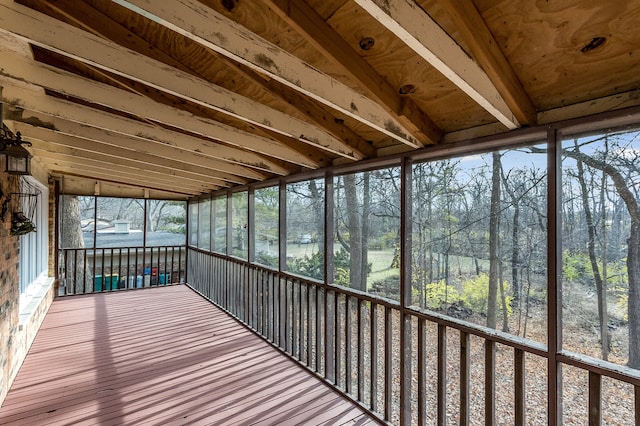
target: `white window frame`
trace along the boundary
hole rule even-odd
[[[48,276],[49,229],[49,210],[49,188],[30,176],[24,176],[20,178],[26,180],[31,185],[37,187],[40,192],[37,198],[37,205],[33,220],[36,231],[20,236],[19,287],[20,296],[19,307],[21,313],[25,310],[34,297],[38,296],[44,288],[49,285],[51,281]]]

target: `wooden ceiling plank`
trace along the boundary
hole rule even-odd
[[[0,31],[8,32],[39,46],[152,87],[222,113],[300,140],[352,160],[363,159],[364,155],[342,141],[335,138],[320,128],[203,80],[197,77],[125,48],[115,43],[62,22],[29,8],[15,3],[10,0],[0,0]]]
[[[149,176],[125,170],[121,170],[108,163],[102,163],[98,161],[88,161],[80,163],[76,156],[58,152],[54,153],[46,150],[34,149],[33,153],[45,163],[55,162],[55,166],[67,165],[78,170],[83,170],[87,171],[92,170],[99,173],[110,173],[114,177],[136,180],[141,184],[170,189],[179,189],[184,191],[201,192],[213,191],[220,188],[213,185],[209,186],[205,185],[196,185],[177,179],[170,181],[152,176]]]
[[[53,158],[57,155],[71,156],[75,158],[77,163],[91,165],[95,166],[99,163],[114,169],[122,170],[143,177],[149,177],[156,181],[162,181],[165,183],[174,183],[181,181],[191,186],[202,187],[225,187],[230,186],[226,182],[214,179],[205,179],[193,174],[160,166],[151,165],[141,169],[139,163],[125,158],[102,154],[87,150],[55,144],[35,138],[31,137],[26,139],[34,145],[29,150],[36,158],[42,156]]]
[[[188,67],[163,50],[163,46],[151,44],[145,39],[116,22],[97,9],[82,2],[78,3],[71,0],[56,0],[54,5],[48,0],[49,5],[83,28],[87,28],[92,32],[110,39],[126,47],[153,58],[186,72],[205,78],[202,74]],[[214,58],[221,61],[236,73],[273,94],[297,109],[297,111],[338,139],[343,141],[368,157],[376,157],[375,149],[360,136],[334,118],[327,119],[327,112],[314,103],[298,93],[290,90],[285,91],[282,85],[235,62],[226,60],[223,56],[214,51],[208,50]],[[306,167],[315,168],[322,166],[318,162],[305,157],[293,163]],[[127,85],[126,89],[139,93],[136,89]],[[118,80],[119,86],[124,84]],[[308,148],[303,151],[308,153]]]
[[[38,127],[25,123],[15,121],[13,126],[16,131],[20,131],[25,139],[36,138],[61,145],[83,149],[91,150],[95,152],[133,160],[139,162],[142,171],[147,164],[159,165],[200,175],[205,179],[210,177],[220,179],[237,184],[245,184],[246,180],[233,176],[223,176],[208,168],[184,162],[178,160],[178,157],[169,158],[135,151],[125,145],[127,143],[119,143],[119,145],[107,144],[101,141],[62,133],[42,127]],[[116,139],[112,142],[118,142]]]
[[[170,187],[174,189],[205,191],[216,187],[216,185],[184,179],[176,178],[171,179],[153,174],[148,174],[141,171],[137,171],[131,168],[98,160],[89,160],[85,161],[84,157],[79,157],[75,154],[64,151],[59,152],[49,149],[33,148],[33,154],[41,161],[48,162],[55,161],[59,164],[64,163],[77,168],[79,170],[93,170],[104,173],[110,173],[115,177],[127,177],[133,179],[137,179],[142,183],[149,184],[153,184],[157,187]],[[40,147],[46,146],[47,142],[34,140]]]
[[[265,155],[310,168],[317,168],[319,164],[281,142],[277,142],[267,138],[249,133],[204,117],[194,115],[179,109],[157,103],[147,98],[75,75],[12,53],[0,49],[0,61],[3,65],[0,80],[5,85],[33,89],[23,85],[25,81],[37,86],[45,87],[64,94],[128,113],[184,130],[212,139],[216,139],[253,152]],[[13,100],[17,105],[21,102],[18,96]]]
[[[161,2],[145,0],[117,0],[117,3],[149,18],[156,22],[233,60],[241,63],[280,82],[290,88],[314,99],[362,123],[414,148],[422,147],[423,143],[414,137],[397,118],[389,114],[388,110],[339,81],[308,64],[298,58],[211,9],[193,0],[175,0],[171,2]]]
[[[304,37],[315,48],[341,68],[342,72],[361,86],[367,96],[379,102],[386,111],[407,127],[416,138],[425,144],[439,142],[442,136],[442,132],[438,127],[411,99],[400,97],[396,88],[394,88],[361,56],[329,25],[306,2],[287,0],[263,0],[268,5],[283,19]]]
[[[140,188],[145,188],[158,191],[168,191],[189,196],[195,196],[208,191],[200,191],[177,188],[164,188],[156,186],[154,183],[140,182],[138,179],[121,177],[110,173],[75,167],[71,165],[63,164],[57,164],[54,159],[42,162],[46,167],[51,170],[51,174],[56,175],[62,175],[94,180],[121,185],[125,185]]]
[[[164,190],[138,187],[122,184],[103,181],[100,181],[100,196],[110,197],[144,198],[148,195],[148,199],[159,200],[169,200],[184,201],[188,200],[190,194],[186,194],[186,191]],[[60,183],[60,191],[61,195],[91,195],[95,194],[95,189],[96,179],[73,176],[69,174],[62,174],[58,171],[55,173],[51,173],[51,176]]]
[[[439,4],[448,11],[455,25],[467,44],[473,56],[491,80],[521,125],[536,125],[536,109],[510,64],[507,60],[482,17],[471,0],[440,0]]]
[[[259,180],[263,180],[265,176],[254,170],[216,160],[211,159],[183,149],[170,146],[144,139],[130,137],[97,127],[93,127],[27,110],[21,120],[27,123],[35,122],[44,126],[53,128],[56,133],[67,135],[131,151],[130,155],[148,155],[170,161],[176,161],[197,167],[206,172],[212,177],[221,172],[227,175],[226,177],[237,183],[238,177]]]
[[[79,105],[60,99],[49,97],[43,94],[37,95],[31,91],[18,88],[14,86],[5,86],[7,98],[20,99],[20,106],[25,109],[72,121],[86,125],[118,133],[147,144],[154,144],[165,147],[170,146],[188,154],[200,157],[205,156],[235,164],[285,176],[289,171],[251,152],[246,152],[237,148],[221,145],[211,141],[172,131],[166,129]]]
[[[429,63],[506,127],[510,129],[518,128],[520,124],[493,83],[482,69],[421,7],[411,0],[399,0],[391,3],[385,0],[353,0],[380,23],[392,32],[421,57]]]

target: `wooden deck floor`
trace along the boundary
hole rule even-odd
[[[209,425],[254,424],[268,425],[295,424],[330,425],[377,424],[360,409],[347,401],[272,347],[185,286],[172,286],[142,290],[60,298],[54,302],[16,379],[0,411],[0,424],[50,425],[61,424],[136,424],[205,424]]]

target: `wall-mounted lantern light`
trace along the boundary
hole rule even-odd
[[[5,171],[10,174],[21,175],[31,175],[30,162],[32,155],[22,145],[32,146],[31,142],[22,141],[20,132],[16,132],[15,136],[3,122],[3,103],[0,101],[0,153],[4,155],[6,164]],[[2,87],[0,87],[0,99],[1,100]]]
[[[23,175],[31,175],[30,163],[31,155],[22,145],[31,146],[31,143],[27,142],[21,140],[21,136],[19,132],[15,135],[3,124],[0,135],[0,154],[5,155],[6,161],[6,166],[5,171],[10,174]]]

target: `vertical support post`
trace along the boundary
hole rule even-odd
[[[411,315],[406,312],[406,308],[411,305],[411,280],[412,220],[412,161],[406,156],[403,160],[400,172],[401,180],[401,188],[400,209],[401,213],[400,232],[402,244],[400,251],[400,316],[401,320],[400,329],[400,424],[411,424],[411,394],[412,372],[412,334]]]
[[[53,262],[54,274],[56,283],[55,294],[58,294],[60,275],[59,260],[61,247],[60,238],[60,196],[61,198],[60,189],[60,181],[56,179],[53,181],[54,191],[54,229],[53,248],[54,257]]]
[[[548,352],[547,356],[548,366],[547,370],[548,376],[548,410],[549,426],[557,426],[562,424],[562,366],[557,360],[557,355],[562,349],[562,295],[561,276],[562,272],[561,219],[561,158],[560,151],[561,137],[559,131],[550,128],[547,135],[548,200],[547,223],[548,233],[547,239],[548,273],[547,286],[548,304],[547,308],[548,314],[547,322],[548,326]]]
[[[279,235],[278,254],[279,264],[278,268],[281,273],[287,269],[286,261],[287,235],[286,221],[287,223],[287,202],[286,185],[284,182],[280,182],[279,189],[279,214],[278,225]]]
[[[333,253],[334,239],[335,234],[334,229],[334,177],[332,173],[327,173],[325,176],[325,180],[324,184],[325,188],[324,221],[324,228],[325,232],[323,249],[325,262],[324,271],[324,283],[328,284],[332,283],[334,274],[334,257]]]
[[[247,239],[248,243],[247,252],[247,258],[249,262],[255,262],[255,196],[254,198],[255,192],[254,187],[250,187],[247,192],[247,216],[248,219],[247,224]]]
[[[147,244],[146,246],[147,226],[148,219],[147,215],[148,211],[147,206],[148,201],[145,197],[143,207],[143,237],[142,252],[143,256],[142,267],[142,272],[143,280],[142,285],[144,288],[145,278],[146,256]],[[150,263],[150,275],[151,273],[151,269],[152,265]],[[198,210],[200,205],[196,204]],[[196,231],[198,228],[196,224]],[[152,258],[154,256],[151,254]],[[149,282],[151,283],[151,279]]]
[[[247,204],[247,234],[248,247],[247,258],[250,263],[255,262],[255,196],[255,190],[253,186],[248,188],[247,197],[248,197]],[[252,279],[251,270],[246,266],[244,266],[243,280],[244,278],[243,288],[244,294],[245,320],[250,326],[254,327],[251,318],[253,317],[251,301],[252,297],[251,285],[253,280]]]

